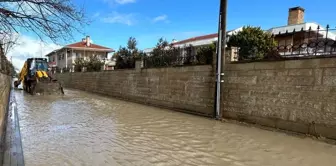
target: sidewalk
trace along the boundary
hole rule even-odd
[[[24,161],[22,147],[21,137],[19,124],[19,120],[18,116],[16,103],[15,96],[13,92],[11,92],[10,97],[9,108],[8,113],[6,130],[5,145],[5,149],[3,162],[3,166],[24,166]]]

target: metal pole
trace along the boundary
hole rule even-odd
[[[220,0],[220,7],[219,24],[219,28],[217,48],[217,75],[216,94],[216,119],[222,119],[221,102],[221,84],[223,81],[221,78],[224,74],[225,57],[226,37],[226,22],[227,4],[227,0]]]
[[[218,33],[217,47],[216,54],[217,59],[216,64],[217,69],[216,72],[216,89],[215,114],[216,119],[220,119],[219,114],[220,116],[220,97],[221,99],[220,92],[220,82],[221,78],[220,74],[221,68],[221,36],[222,38],[221,31],[222,33],[221,26],[222,25],[221,23],[222,17],[221,19],[222,13],[222,0],[220,0],[219,15]]]
[[[221,54],[222,52],[222,58],[221,76],[224,77],[225,70],[226,58],[227,57],[226,53],[227,37],[226,29],[227,23],[227,14],[228,0],[222,0],[224,1],[222,13],[222,32],[226,32],[224,33],[222,33],[222,49]],[[223,113],[221,110],[220,115],[221,119],[223,117]],[[221,96],[223,96],[223,92],[225,91],[221,91]],[[224,80],[221,80],[221,82],[224,82]]]
[[[0,73],[2,70],[2,58],[3,54],[2,56],[3,52],[2,46],[3,46],[1,39],[0,42]]]

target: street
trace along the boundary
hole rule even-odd
[[[25,164],[29,166],[60,165],[64,166],[69,165],[89,165],[141,165],[145,166],[154,165],[193,165],[197,166],[204,165],[233,166],[297,166],[336,165],[336,146],[317,141],[309,138],[301,138],[280,133],[229,123],[225,123],[210,119],[172,111],[100,96],[81,91],[65,90],[65,96],[32,96],[16,89],[15,96],[17,101]]]

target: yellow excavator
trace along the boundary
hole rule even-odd
[[[23,67],[20,72],[18,76],[18,80],[14,82],[14,87],[18,88],[18,86],[22,83],[23,90],[33,95],[37,93],[40,94],[64,94],[64,91],[62,86],[56,79],[52,78],[52,74],[48,71],[48,66],[47,59],[45,58],[28,58],[25,62]]]

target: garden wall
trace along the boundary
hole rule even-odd
[[[5,75],[0,72],[0,140],[1,144],[0,149],[0,162],[4,161],[3,160],[3,156],[5,148],[4,146],[5,144],[6,124],[7,122],[7,115],[9,102],[9,98],[11,86],[10,84],[11,80],[10,76]]]
[[[336,139],[336,58],[325,58],[323,59],[289,60],[285,61],[269,62],[258,62],[234,64],[227,64],[225,68],[226,69],[223,87],[223,114],[224,118],[230,118],[277,128],[308,134],[324,136],[330,138]]]
[[[174,109],[196,114],[199,114],[212,117],[214,113],[214,99],[215,87],[214,72],[211,65],[190,66],[180,67],[159,68],[147,69],[141,69],[138,62],[135,70],[120,70],[100,72],[65,73],[57,75],[57,78],[63,82],[64,86],[68,88],[72,88],[119,98],[142,103],[152,105]]]

